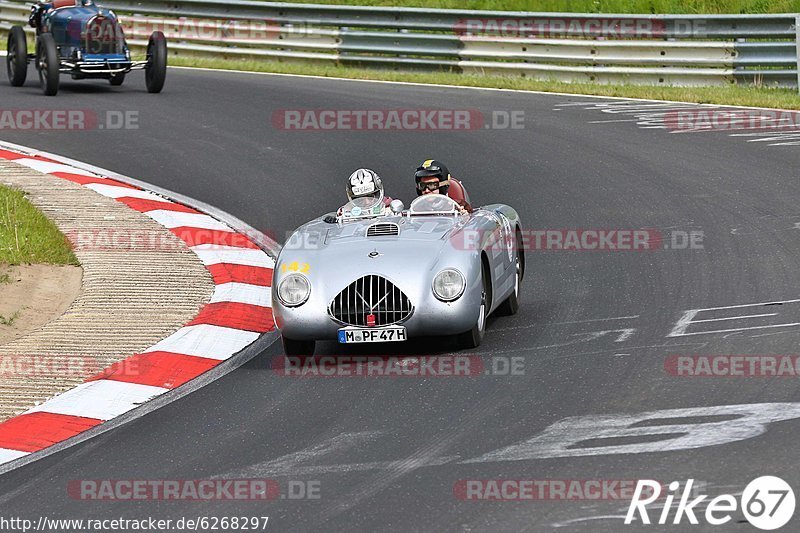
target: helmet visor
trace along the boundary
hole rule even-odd
[[[418,168],[415,175],[416,178],[420,178],[436,176],[442,176],[443,173],[441,168],[437,166],[431,166],[426,168],[422,167]]]

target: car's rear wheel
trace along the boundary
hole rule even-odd
[[[312,340],[308,341],[295,340],[282,337],[282,341],[285,354],[288,356],[313,356],[315,349],[315,341]]]
[[[117,74],[113,74],[109,80],[110,85],[115,86],[121,86],[124,82],[126,77],[125,73],[121,73]]]
[[[27,40],[23,29],[19,26],[13,26],[9,33],[7,45],[7,72],[10,84],[16,87],[22,86],[25,82],[27,75],[28,60],[27,53]]]
[[[460,347],[466,349],[471,349],[480,346],[485,334],[486,322],[491,303],[490,296],[490,282],[487,278],[488,272],[482,260],[481,277],[481,300],[478,317],[476,323],[470,330],[458,335],[457,342]]]
[[[52,35],[48,33],[43,33],[37,37],[36,58],[36,65],[42,90],[46,96],[53,96],[57,94],[59,86],[59,63],[57,47],[54,39]]]
[[[145,79],[148,93],[160,93],[164,87],[166,75],[167,61],[167,49],[166,38],[162,32],[156,30],[150,37],[147,48],[147,65],[145,69]]]

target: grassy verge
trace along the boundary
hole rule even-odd
[[[282,63],[253,60],[231,60],[214,58],[170,57],[170,65],[249,71],[313,75],[320,76],[453,85],[569,93],[705,103],[791,109],[800,109],[800,96],[797,91],[786,89],[774,89],[738,86],[708,87],[674,87],[627,85],[605,85],[586,83],[572,83],[540,81],[517,77],[467,75],[443,72],[435,73],[415,73],[345,67],[332,65],[326,66],[307,64]]]
[[[347,5],[420,7],[431,8],[552,12],[613,13],[653,14],[657,13],[690,14],[755,13],[783,13],[800,11],[800,0],[470,0],[466,1],[462,0],[297,0],[303,3]]]
[[[77,260],[66,237],[60,233],[54,224],[48,219],[26,199],[24,193],[18,190],[0,186],[0,264],[18,265],[23,264],[62,264],[79,265]]]
[[[17,319],[19,318],[21,311],[16,311],[8,317],[3,316],[5,315],[0,315],[0,325],[7,326],[12,326]]]

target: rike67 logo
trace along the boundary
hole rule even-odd
[[[762,476],[751,481],[745,488],[739,500],[732,494],[721,494],[706,502],[708,495],[702,495],[690,500],[695,495],[692,491],[693,479],[688,479],[681,492],[680,482],[674,481],[669,484],[666,498],[654,506],[661,510],[659,514],[654,508],[658,517],[656,523],[660,525],[672,524],[677,525],[687,522],[693,525],[699,524],[698,515],[711,525],[722,525],[728,523],[733,519],[732,515],[739,509],[749,523],[760,530],[775,530],[785,525],[792,518],[796,505],[794,491],[783,479],[773,476]],[[648,526],[652,522],[647,507],[662,497],[662,486],[659,482],[651,480],[638,480],[624,523],[631,524],[636,518],[637,512],[642,523]],[[670,516],[673,506],[673,501],[680,492],[680,496],[671,521]],[[705,512],[700,511],[705,506]]]

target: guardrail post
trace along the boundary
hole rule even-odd
[[[796,60],[797,78],[798,92],[800,92],[800,15],[795,17],[795,30],[796,52]]]

